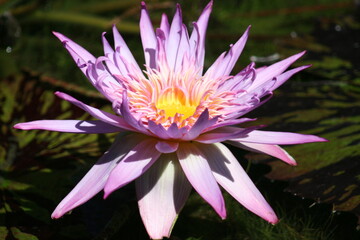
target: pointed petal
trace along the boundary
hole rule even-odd
[[[313,135],[300,134],[296,133],[286,132],[279,132],[265,131],[255,130],[250,132],[244,136],[240,138],[235,138],[230,140],[233,141],[243,142],[256,143],[276,145],[286,145],[299,144],[315,142],[323,142],[327,141],[326,139]]]
[[[274,212],[262,195],[248,176],[237,160],[230,151],[222,143],[215,143],[217,144],[205,145],[199,145],[199,148],[207,159],[215,177],[218,183],[238,201],[245,207],[256,214],[273,224],[277,223],[278,220]]]
[[[112,29],[113,31],[113,35],[114,39],[115,49],[119,49],[120,52],[123,59],[127,59],[125,60],[132,65],[137,70],[140,72],[141,72],[141,70],[134,57],[123,38],[122,38],[115,25],[114,24]]]
[[[209,19],[212,9],[213,1],[210,1],[206,7],[204,9],[198,20],[194,25],[194,28],[192,33],[190,37],[190,49],[196,53],[197,65],[197,67],[202,68],[204,64],[205,50],[205,39],[207,27]]]
[[[276,89],[282,85],[284,83],[291,77],[298,72],[310,67],[312,65],[306,65],[304,66],[298,67],[285,72],[282,74],[276,77],[276,81],[274,85],[270,90],[272,91]]]
[[[167,15],[166,14],[162,14],[161,22],[160,24],[160,28],[163,32],[166,40],[167,38],[168,40],[170,30],[170,26]]]
[[[263,153],[277,158],[283,161],[288,164],[295,166],[297,164],[294,158],[288,154],[285,150],[277,145],[262,144],[256,143],[252,143],[228,141],[228,143],[234,146],[247,150],[254,152]]]
[[[107,133],[118,132],[123,131],[123,129],[106,123],[101,121],[95,121],[73,120],[37,120],[39,121],[34,121],[15,124],[13,128],[24,130],[35,130],[33,129],[43,130],[63,132],[76,133]]]
[[[201,114],[195,123],[191,128],[184,139],[185,140],[191,140],[199,136],[203,130],[209,126],[208,121],[209,123],[209,114],[208,109],[205,109]]]
[[[174,16],[172,22],[168,39],[166,39],[166,55],[170,69],[174,69],[178,51],[181,36],[182,28],[182,16],[181,9],[179,4],[177,4],[176,11]]]
[[[114,52],[113,48],[110,45],[105,36],[106,34],[106,32],[103,32],[102,35],[102,42],[104,50],[104,54],[105,56],[109,54],[113,54]]]
[[[161,139],[169,139],[169,136],[166,129],[160,124],[157,124],[153,121],[149,120],[148,123],[148,129],[156,136]]]
[[[152,239],[161,239],[164,237],[169,237],[178,215],[189,195],[191,190],[191,186],[184,174],[180,166],[175,154],[163,154],[158,160],[158,161],[139,178],[136,181],[136,189],[140,214],[143,222],[149,235]]]
[[[257,73],[256,77],[252,85],[246,90],[251,91],[261,85],[279,75],[285,71],[290,65],[305,54],[305,50],[303,52],[296,54],[285,59],[279,62],[275,63],[270,66],[267,67],[263,70]]]
[[[53,32],[53,33],[63,44],[79,67],[83,72],[85,74],[86,72],[86,68],[84,67],[84,63],[85,65],[89,62],[95,63],[96,59],[91,53],[90,53],[82,47],[73,41],[62,34],[57,32]]]
[[[157,42],[154,30],[149,15],[147,11],[145,2],[141,2],[141,8],[140,29],[140,33],[143,47],[145,56],[145,61],[147,66],[151,68],[156,68],[157,66],[156,62],[157,50]]]
[[[124,129],[129,130],[133,130],[123,119],[117,116],[103,111],[85,104],[69,95],[65,93],[59,92],[55,92],[55,95],[73,104],[87,112],[92,116],[104,122]]]
[[[221,142],[228,140],[231,140],[235,139],[239,137],[245,136],[251,131],[260,127],[262,126],[253,126],[255,127],[244,128],[228,127],[224,127],[205,133],[193,140],[195,141],[207,144]],[[228,129],[232,129],[234,131],[227,131]]]
[[[212,173],[209,165],[206,158],[203,154],[194,143],[186,142],[182,142],[179,146],[177,153],[179,160],[181,166],[184,171],[187,178],[191,184],[201,197],[210,204],[222,219],[226,219],[226,212],[224,200],[222,194],[218,185]]]
[[[216,73],[214,77],[217,78],[217,77],[229,75],[231,72],[242,52],[244,48],[248,38],[249,33],[251,26],[249,26],[239,40],[233,45],[231,47],[229,51],[218,68]]]
[[[179,143],[178,142],[162,141],[158,141],[158,142],[155,146],[158,151],[162,153],[171,153],[176,151],[179,145]]]
[[[126,93],[123,93],[123,97],[122,102],[120,107],[120,111],[124,121],[134,129],[135,129],[139,132],[141,132],[147,134],[148,132],[146,128],[144,126],[142,122],[136,119],[135,118],[130,111],[127,95]]]
[[[222,76],[226,76],[230,74],[237,61],[243,50],[247,40],[251,26],[249,26],[244,33],[240,39],[233,45],[231,45],[231,47],[228,53],[221,59],[222,55],[218,58],[222,60],[219,63],[218,59],[208,70],[205,75],[206,76],[210,74],[212,78],[217,78]]]
[[[156,150],[155,145],[158,142],[154,139],[150,138],[146,138],[140,142],[125,156],[121,162],[119,162],[112,172],[107,180],[104,190],[105,193],[104,198],[106,198],[114,191],[120,188],[128,183],[132,181],[141,175],[158,159],[161,153]]]
[[[254,121],[258,119],[244,118],[241,118],[237,119],[231,119],[220,122],[210,126],[210,127],[205,130],[208,131],[214,130],[218,128],[227,126],[236,125],[247,122],[252,121]]]
[[[115,141],[111,147],[97,162],[89,171],[69,194],[64,198],[56,208],[52,214],[52,218],[59,218],[69,211],[80,205],[84,203],[94,196],[103,189],[106,181],[111,171],[116,165],[116,163],[124,157],[137,143],[137,142],[143,137],[137,134],[122,134],[124,133],[118,135]]]

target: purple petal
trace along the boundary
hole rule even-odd
[[[104,50],[104,54],[105,56],[109,54],[113,54],[114,52],[113,48],[110,45],[105,36],[106,34],[106,32],[103,32],[102,35],[102,41]]]
[[[94,63],[96,59],[94,56],[82,47],[68,38],[62,34],[57,32],[53,32],[54,35],[62,42],[64,46],[68,51],[74,60],[83,72],[85,75],[86,71],[86,68],[81,66],[90,62]]]
[[[263,153],[277,158],[283,161],[288,164],[295,166],[297,164],[294,158],[291,156],[283,149],[277,145],[262,144],[256,143],[252,143],[228,141],[228,143],[234,146],[248,150],[254,152]]]
[[[270,90],[272,91],[276,89],[284,83],[291,77],[298,72],[310,67],[312,65],[307,65],[299,67],[290,70],[276,77],[276,81],[274,85]]]
[[[194,28],[192,33],[190,37],[190,49],[196,53],[197,65],[197,67],[202,68],[204,64],[205,48],[205,39],[207,27],[209,19],[212,9],[213,1],[210,1],[206,7],[204,9],[197,22],[194,24]]]
[[[197,191],[202,198],[210,204],[222,219],[226,219],[226,212],[224,200],[219,187],[212,173],[209,165],[206,159],[203,154],[194,143],[182,142],[179,146],[177,153],[179,160],[181,166],[184,171],[187,178],[196,191]]]
[[[299,144],[315,142],[323,142],[327,141],[326,139],[313,135],[309,135],[287,132],[280,132],[264,131],[254,130],[239,138],[235,138],[230,140],[233,141],[243,142],[256,143],[264,144],[279,145],[286,145]]]
[[[149,15],[147,11],[145,2],[141,2],[141,8],[140,29],[140,33],[143,47],[145,56],[145,61],[147,66],[151,68],[156,68],[157,66],[156,60],[157,52],[157,42],[155,34]]]
[[[155,146],[155,147],[159,152],[164,153],[170,153],[175,152],[178,148],[179,144],[178,142],[162,141],[158,141],[158,142]]]
[[[253,84],[246,90],[250,91],[265,83],[270,80],[284,72],[290,65],[306,53],[305,52],[304,50],[303,52],[296,54],[281,61],[273,64],[272,65],[267,67],[263,70],[257,73],[256,77]]]
[[[167,128],[167,133],[170,138],[174,139],[178,139],[182,137],[182,133],[177,126],[177,124],[176,123],[172,123],[168,129]]]
[[[166,40],[167,38],[168,40],[170,30],[170,26],[167,15],[166,14],[162,14],[161,22],[160,24],[160,28],[163,32]]]
[[[219,58],[222,60],[220,62],[216,61],[208,70],[205,75],[211,74],[211,78],[216,78],[229,75],[238,59],[245,45],[248,38],[249,32],[251,26],[249,26],[244,33],[240,39],[233,45],[231,47],[229,51],[223,59]]]
[[[249,32],[251,26],[249,26],[244,33],[240,39],[233,45],[231,47],[229,51],[223,60],[221,65],[220,65],[216,75],[214,76],[216,77],[225,76],[230,74],[237,61],[243,50],[248,38]]]
[[[161,139],[168,139],[170,138],[168,134],[166,129],[160,124],[156,124],[156,123],[150,120],[148,122],[148,129],[156,136]]]
[[[181,9],[179,4],[177,4],[176,12],[173,18],[168,39],[167,38],[166,50],[166,54],[168,62],[170,69],[174,69],[176,60],[177,58],[177,52],[178,52],[181,35],[182,29],[182,16]]]
[[[112,29],[113,31],[113,35],[114,39],[115,49],[119,49],[120,52],[122,57],[136,69],[140,72],[141,72],[141,70],[132,54],[123,38],[122,38],[115,25],[114,24]]]
[[[206,158],[207,159],[216,180],[220,185],[240,203],[249,210],[263,218],[271,223],[276,224],[278,220],[274,212],[262,195],[248,176],[232,153],[221,143],[215,143],[217,144],[205,145],[199,145],[199,148]]]
[[[236,125],[247,122],[252,121],[254,121],[258,119],[244,118],[240,118],[238,119],[231,119],[220,122],[213,125],[207,128],[206,131],[209,131],[214,130],[218,128],[227,126]]]
[[[132,181],[141,175],[158,159],[161,153],[156,150],[155,146],[157,142],[155,139],[147,138],[137,144],[117,165],[113,170],[110,175],[108,179],[104,188],[104,198],[106,198],[114,191],[120,188],[128,183]]]
[[[208,123],[209,121],[209,114],[208,109],[205,109],[201,114],[195,123],[186,135],[187,136],[183,139],[186,140],[191,140],[197,137],[205,128],[209,127]]]
[[[184,174],[180,166],[175,154],[163,154],[158,160],[158,161],[140,177],[136,181],[136,189],[140,214],[143,222],[151,239],[161,239],[164,237],[169,237],[178,215],[189,195],[191,190],[191,186]]]
[[[52,218],[59,218],[67,212],[84,203],[94,196],[102,190],[111,171],[115,167],[117,162],[123,158],[138,142],[142,138],[140,135],[128,134],[119,134],[115,141],[111,147],[98,161],[88,172],[76,186],[60,203],[56,208],[52,214]]]
[[[123,118],[125,122],[133,128],[142,133],[147,134],[148,132],[141,122],[135,119],[135,118],[130,111],[128,103],[128,100],[126,96],[128,94],[124,93],[123,92],[123,97],[121,106],[120,107],[120,111]]]
[[[260,128],[262,126],[256,126],[247,128],[227,127],[224,127],[205,133],[201,135],[195,139],[193,140],[195,141],[206,144],[221,142],[228,140],[232,140],[237,138],[241,136],[245,136],[251,131],[254,129]]]
[[[185,25],[182,25],[181,36],[181,37],[175,63],[174,67],[174,71],[177,72],[181,71],[179,70],[186,71],[184,68],[187,66],[183,64],[185,60],[187,64],[190,61],[184,58],[189,56],[190,49],[189,40],[189,36]]]
[[[73,104],[87,112],[92,116],[104,122],[124,129],[129,130],[133,130],[123,119],[115,115],[108,113],[96,108],[90,106],[83,103],[69,95],[65,93],[59,92],[55,92],[55,95]]]
[[[31,130],[35,129],[42,130],[75,133],[108,133],[119,132],[124,130],[120,128],[106,123],[101,121],[95,121],[73,120],[37,120],[39,121],[34,121],[15,124],[14,128],[24,130]]]

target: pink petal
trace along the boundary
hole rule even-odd
[[[80,205],[84,203],[94,196],[102,190],[111,171],[115,167],[117,162],[123,158],[138,142],[142,137],[136,134],[119,134],[115,141],[111,147],[98,161],[88,172],[76,186],[60,203],[56,208],[52,214],[52,218],[59,218],[69,211]]]
[[[179,145],[179,143],[178,142],[162,141],[158,141],[158,142],[155,146],[155,147],[159,152],[164,153],[171,153],[176,151]]]
[[[92,116],[106,123],[128,130],[133,130],[123,119],[117,116],[103,111],[85,104],[69,95],[65,93],[59,92],[55,92],[55,95],[73,104],[87,112]]]
[[[128,183],[132,181],[141,175],[158,159],[161,153],[156,150],[155,146],[157,142],[155,139],[147,138],[137,144],[117,165],[111,173],[108,179],[104,188],[104,198],[106,198],[114,191],[120,188]]]
[[[278,220],[274,212],[251,180],[233,155],[223,144],[219,143],[208,145],[199,145],[199,148],[207,159],[216,180],[220,185],[240,203],[249,210],[263,218],[271,223],[276,224]]]
[[[145,2],[141,2],[141,8],[140,29],[140,33],[143,47],[145,56],[145,61],[147,66],[151,68],[156,68],[157,66],[156,60],[157,52],[157,42],[155,34],[149,15],[147,11]]]
[[[209,165],[206,158],[203,154],[194,143],[186,142],[182,142],[179,146],[177,153],[179,160],[181,166],[184,171],[187,178],[196,191],[197,191],[202,198],[210,204],[222,219],[226,219],[226,212],[224,200],[219,187],[212,173]]]
[[[184,174],[180,166],[175,154],[163,154],[158,160],[157,162],[140,177],[136,181],[136,189],[140,214],[143,222],[149,235],[152,239],[161,239],[164,237],[169,237],[178,215],[188,197],[191,190],[191,186]]]
[[[73,120],[37,120],[39,121],[34,121],[15,124],[14,128],[24,130],[32,130],[34,129],[43,130],[74,133],[108,133],[119,132],[123,130],[118,127],[111,125],[101,121],[95,121]]]
[[[277,158],[289,164],[294,166],[297,165],[297,164],[294,158],[288,154],[285,150],[277,145],[262,144],[256,143],[238,142],[232,141],[228,141],[228,143],[234,146],[248,150],[254,152],[263,153]]]

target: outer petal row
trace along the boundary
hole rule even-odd
[[[161,153],[156,150],[155,146],[157,142],[154,138],[146,138],[140,142],[124,156],[124,159],[120,162],[117,165],[111,173],[104,188],[104,198],[105,198],[114,191],[134,180],[140,176],[148,169],[152,166],[156,160],[160,157]]]
[[[136,181],[136,189],[141,217],[148,233],[152,239],[161,239],[164,237],[169,237],[173,226],[177,218],[177,216],[184,205],[192,188],[189,182],[182,171],[176,156],[175,154],[163,154],[150,169],[149,169],[140,177]]]
[[[94,196],[103,189],[110,173],[116,165],[118,161],[124,158],[129,151],[143,138],[139,135],[129,134],[121,133],[123,134],[119,134],[112,146],[110,148],[97,162],[88,172],[76,186],[60,203],[56,208],[52,214],[52,218],[59,218],[67,212],[84,203]]]
[[[197,191],[202,198],[210,204],[222,219],[226,218],[226,212],[224,200],[219,187],[211,171],[208,161],[202,152],[198,149],[196,145],[192,143],[183,142],[179,146],[177,153],[179,160],[181,166],[184,171],[187,178],[196,191]]]
[[[277,222],[278,220],[274,212],[243,169],[231,152],[221,143],[217,143],[209,145],[203,145],[199,144],[198,147],[205,156],[208,161],[215,178],[218,183],[238,201],[245,207],[256,214],[273,224]]]
[[[36,121],[15,124],[14,128],[25,130],[35,130],[33,129],[43,130],[63,132],[76,133],[108,133],[119,132],[123,131],[123,129],[106,123],[101,121],[94,121],[72,120],[40,120]]]

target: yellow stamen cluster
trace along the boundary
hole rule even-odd
[[[126,86],[129,101],[130,111],[136,116],[145,124],[150,120],[162,125],[167,129],[172,123],[176,123],[178,127],[192,126],[196,121],[202,112],[207,108],[209,111],[210,117],[214,117],[223,114],[227,105],[231,104],[231,100],[235,97],[232,93],[216,93],[218,87],[225,79],[207,79],[200,75],[196,69],[192,68],[176,73],[163,66],[159,70],[149,69],[145,72],[147,78],[142,75],[131,76],[131,79],[121,79]]]

